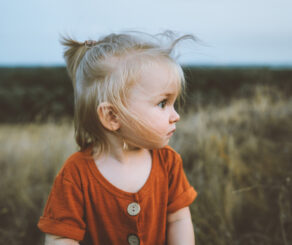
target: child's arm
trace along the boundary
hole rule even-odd
[[[75,240],[62,237],[48,234],[46,234],[45,239],[45,244],[43,245],[79,245],[79,242]]]
[[[195,241],[193,227],[189,207],[186,207],[168,215],[168,219],[167,236],[168,245],[195,245]]]

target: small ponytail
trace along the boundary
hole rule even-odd
[[[75,88],[76,82],[76,75],[77,69],[88,48],[86,44],[84,43],[78,42],[70,38],[66,37],[62,37],[61,40],[62,45],[66,47],[65,48],[64,56],[67,66],[67,70],[69,75],[72,80],[74,88]]]

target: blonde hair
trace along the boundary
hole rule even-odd
[[[97,41],[91,41],[79,42],[72,39],[63,37],[61,41],[66,49],[64,55],[68,72],[73,84],[74,92],[74,116],[75,138],[81,150],[85,149],[92,144],[102,151],[106,150],[108,146],[107,140],[105,136],[105,130],[100,121],[97,113],[97,109],[101,102],[110,102],[120,114],[123,120],[131,119],[137,121],[139,128],[143,128],[143,122],[127,111],[126,100],[127,93],[132,84],[134,84],[143,69],[156,62],[165,62],[169,67],[176,79],[179,91],[183,90],[185,83],[184,75],[181,67],[171,56],[175,47],[181,40],[190,39],[196,40],[193,35],[186,35],[176,38],[174,33],[170,31],[155,35],[132,31],[120,34],[111,34],[101,38]],[[163,44],[165,38],[168,44]]]

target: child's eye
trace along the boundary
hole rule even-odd
[[[165,99],[158,104],[158,105],[160,108],[164,108],[167,102],[167,100]]]

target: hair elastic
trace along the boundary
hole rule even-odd
[[[97,44],[97,42],[93,40],[86,40],[84,43],[85,47],[90,48],[93,46]]]

